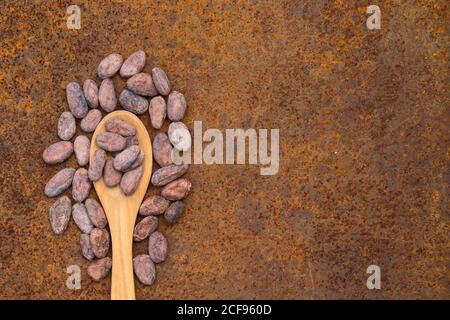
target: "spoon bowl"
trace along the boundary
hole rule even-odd
[[[104,182],[103,177],[94,183],[95,189],[106,214],[111,234],[112,244],[112,267],[111,300],[131,300],[135,299],[134,281],[133,271],[132,256],[133,231],[138,211],[147,190],[151,175],[152,167],[152,148],[150,138],[147,129],[139,118],[133,114],[127,111],[115,111],[107,115],[98,125],[92,137],[90,152],[90,161],[92,161],[94,153],[98,148],[95,142],[97,135],[105,131],[105,123],[108,119],[115,118],[123,120],[135,127],[140,149],[144,152],[143,169],[143,173],[137,188],[134,193],[128,196],[124,195],[119,186],[111,187],[107,187]]]

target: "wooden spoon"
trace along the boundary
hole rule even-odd
[[[105,121],[112,118],[117,118],[123,120],[132,125],[136,128],[136,136],[139,142],[140,149],[144,152],[143,170],[143,174],[135,192],[129,196],[125,196],[122,192],[119,186],[111,188],[107,187],[104,182],[103,177],[94,183],[94,186],[105,212],[108,220],[112,241],[112,273],[111,296],[111,300],[131,300],[135,299],[132,253],[133,231],[138,210],[146,193],[150,179],[152,168],[152,150],[150,138],[147,129],[138,117],[127,111],[116,111],[107,115],[98,125],[92,137],[90,152],[90,162],[92,160],[94,153],[98,148],[95,142],[98,134],[105,131]]]

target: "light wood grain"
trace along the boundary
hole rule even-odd
[[[104,125],[106,120],[113,118],[119,118],[133,125],[136,129],[136,135],[139,142],[139,146],[145,155],[143,163],[143,174],[139,184],[135,192],[129,196],[125,196],[118,186],[111,188],[107,187],[102,178],[94,183],[95,189],[107,216],[112,242],[112,269],[111,300],[130,300],[135,299],[134,281],[132,259],[132,240],[133,231],[138,210],[147,190],[151,175],[152,167],[152,150],[150,138],[147,129],[138,117],[127,111],[116,111],[107,115],[100,123],[97,127],[92,137],[90,153],[90,160],[92,160],[94,152],[98,149],[95,140],[98,134],[105,131]]]

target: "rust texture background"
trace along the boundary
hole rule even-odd
[[[193,165],[188,173],[193,185],[185,216],[175,226],[160,226],[170,245],[169,259],[157,267],[157,282],[151,287],[136,286],[138,299],[209,298],[319,299],[328,298],[450,298],[449,274],[449,86],[448,43],[449,7],[447,1],[378,1],[382,11],[382,30],[368,31],[365,10],[373,1],[205,1],[1,1],[0,5],[0,298],[15,299],[109,299],[110,279],[94,284],[86,274],[87,261],[79,253],[79,232],[72,221],[63,236],[53,236],[48,220],[48,210],[54,200],[43,196],[44,183],[62,166],[76,166],[73,157],[67,163],[51,167],[44,164],[40,155],[45,147],[57,140],[56,123],[61,112],[67,109],[64,86],[72,80],[96,79],[97,63],[112,51],[126,56],[142,47],[148,55],[146,70],[157,64],[167,71],[175,89],[184,93],[189,104],[185,121],[192,130],[195,119],[203,121],[203,128],[280,128],[280,171],[275,176],[261,176],[256,165]],[[74,292],[66,288],[66,267],[75,264],[82,267],[82,289]],[[373,263],[382,267],[382,290],[366,289],[366,268]],[[66,6],[81,5],[81,30],[67,30]],[[136,254],[145,252],[145,244],[135,246]],[[123,81],[115,79],[117,88],[123,88]],[[141,117],[146,124],[150,123],[147,114]]]

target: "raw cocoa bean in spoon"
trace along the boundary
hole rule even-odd
[[[130,112],[126,111],[115,111],[107,115],[98,125],[92,137],[90,153],[90,160],[92,160],[94,154],[98,147],[95,142],[97,135],[105,131],[105,123],[108,119],[115,118],[121,119],[134,126],[136,130],[136,136],[138,140],[140,149],[144,152],[143,169],[143,173],[137,188],[132,194],[128,196],[124,195],[119,186],[110,188],[105,185],[103,177],[94,182],[94,186],[106,214],[111,234],[112,244],[112,272],[111,299],[116,300],[124,300],[135,299],[134,278],[133,274],[132,255],[133,231],[137,214],[142,201],[146,193],[151,176],[152,166],[152,150],[150,138],[146,128],[139,118]]]

